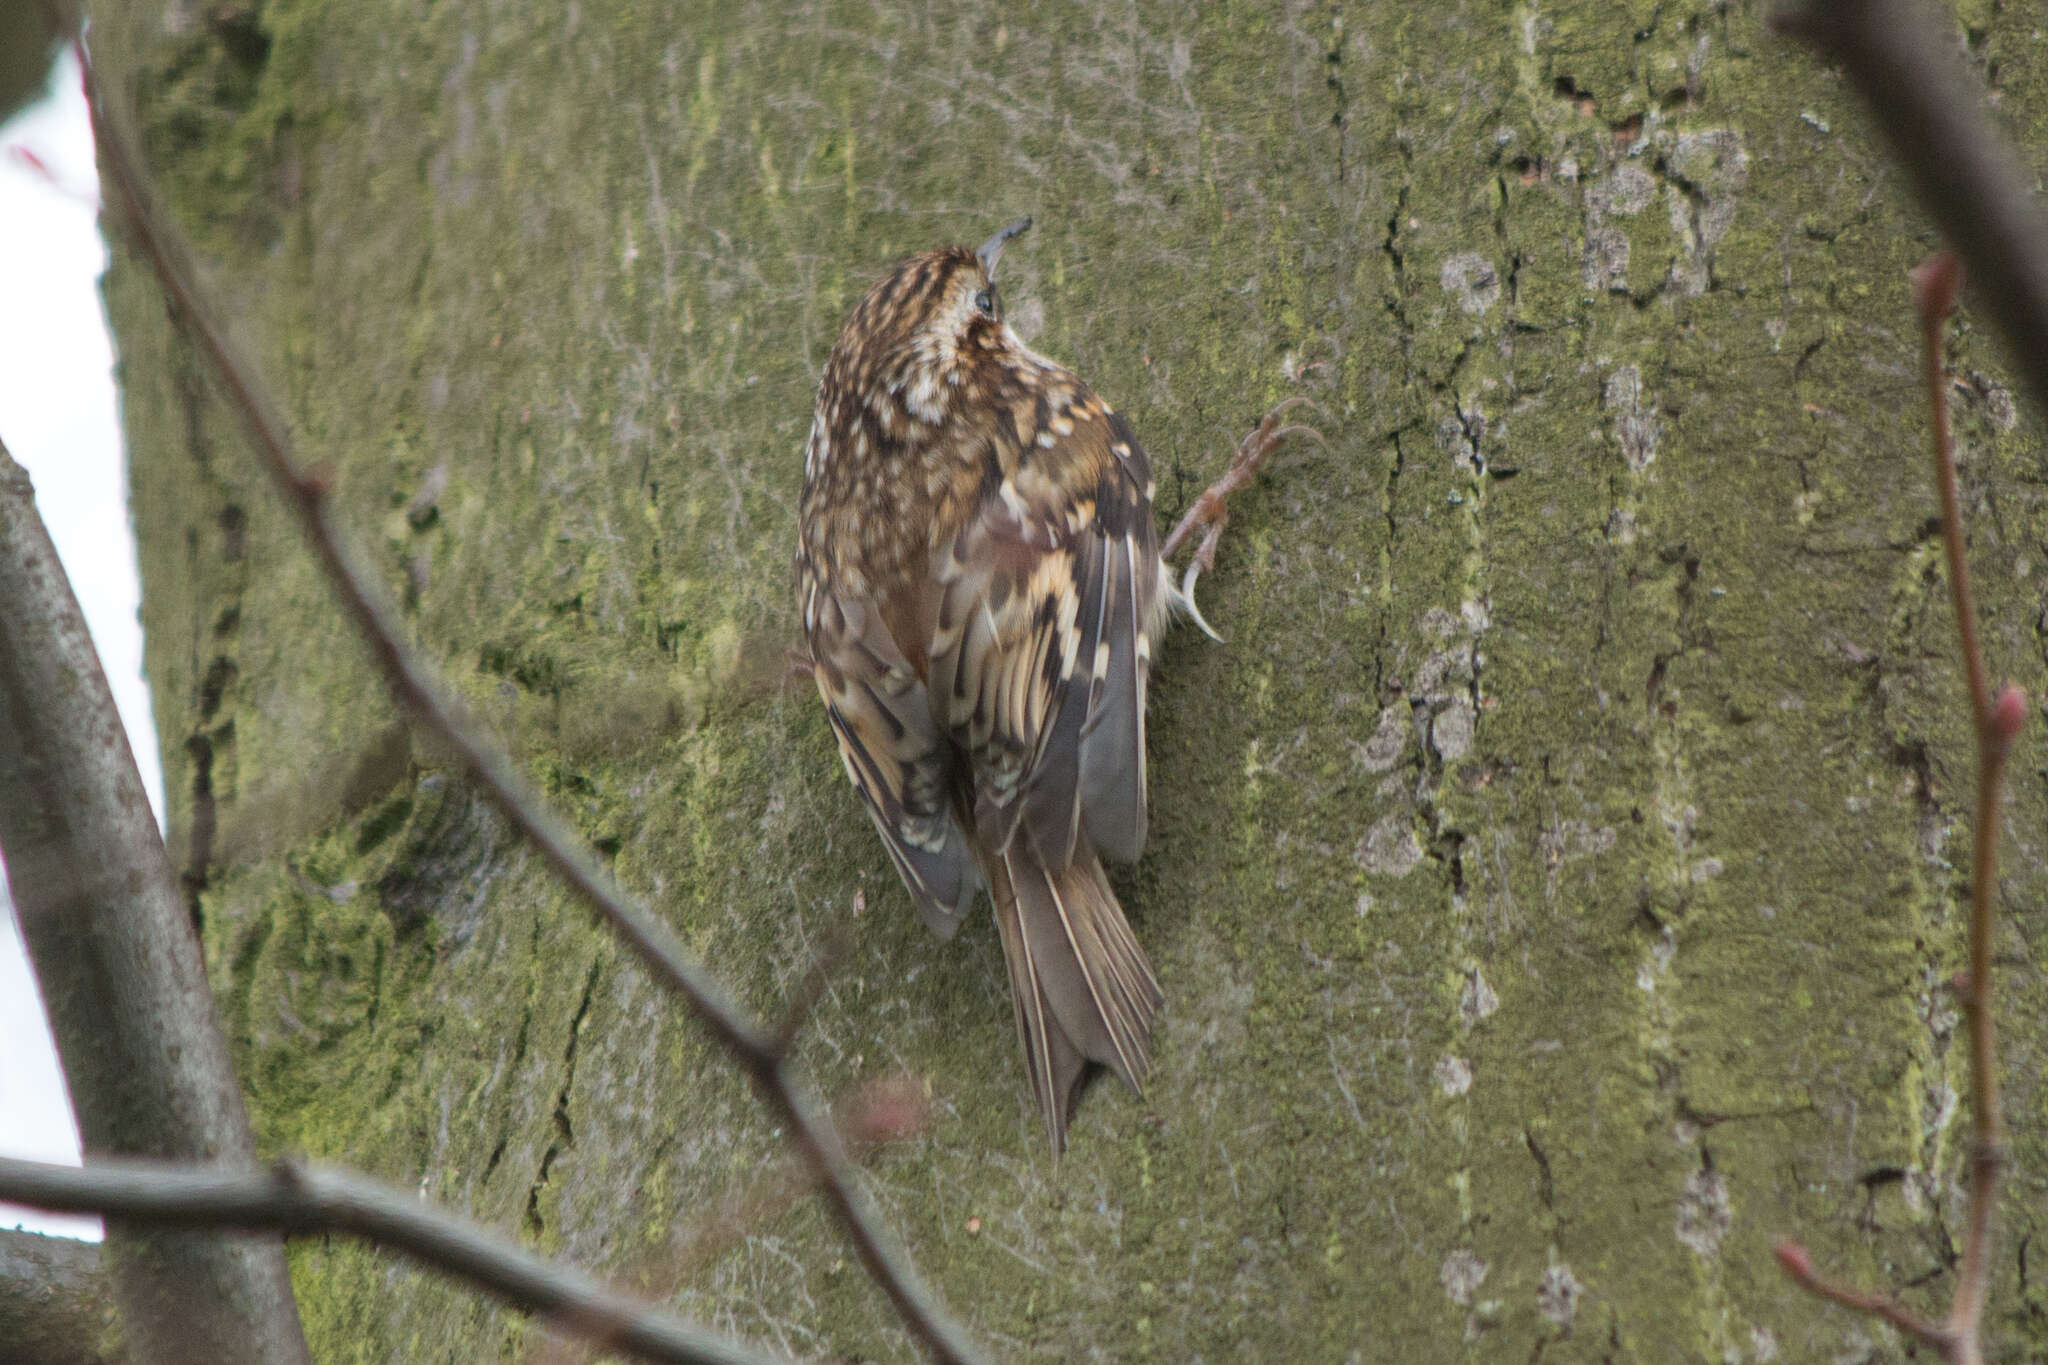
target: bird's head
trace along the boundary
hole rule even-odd
[[[915,417],[929,424],[941,424],[957,402],[974,396],[976,370],[998,363],[1022,346],[1004,322],[1001,295],[994,276],[1006,243],[1031,227],[1029,216],[1005,227],[977,249],[952,245],[901,261],[857,306],[834,349],[833,366],[844,368],[855,392],[892,394]]]

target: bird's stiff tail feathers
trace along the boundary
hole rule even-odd
[[[1123,914],[1096,855],[1084,845],[1076,848],[1069,866],[1052,870],[1037,855],[1027,831],[1019,831],[1007,852],[989,860],[989,880],[1010,977],[1018,1027],[1032,1086],[1055,1152],[1064,1151],[1068,1121],[1088,1062],[1104,1064],[1140,1095],[1149,1068],[1152,1021],[1163,998],[1158,983]]]

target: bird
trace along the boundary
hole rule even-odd
[[[1162,561],[1151,463],[1128,422],[1073,372],[1028,348],[1006,321],[996,271],[1006,245],[1032,225],[1025,216],[977,247],[945,246],[898,262],[855,305],[833,345],[817,391],[800,495],[797,595],[812,673],[846,770],[924,923],[949,939],[983,888],[992,899],[1030,1084],[1054,1154],[1064,1151],[1071,1114],[1091,1064],[1106,1067],[1142,1097],[1163,991],[1104,871],[1103,860],[1135,862],[1147,834],[1146,703],[1151,664],[1176,606],[1209,630],[1192,603],[1195,574],[1211,565],[1227,496],[1253,477],[1268,448],[1300,427],[1278,428],[1282,403],[1241,446],[1228,474],[1199,499],[1167,542],[1173,547],[1200,524],[1209,530],[1180,584]]]
[[[984,887],[994,907],[1030,1082],[1054,1153],[1064,1150],[1069,1121],[1089,1064],[1101,1064],[1142,1095],[1162,990],[1105,874],[1102,860],[1135,861],[1147,836],[1145,716],[1149,669],[1168,616],[1148,459],[1127,421],[1069,370],[1029,349],[1006,322],[995,271],[1006,244],[1031,226],[1023,217],[977,248],[947,246],[900,261],[856,304],[833,346],[817,392],[799,506],[798,599],[814,677],[846,770],[924,922],[949,938]]]

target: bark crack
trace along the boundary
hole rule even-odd
[[[544,1231],[545,1224],[540,1205],[543,1193],[551,1181],[554,1164],[561,1155],[574,1147],[575,1137],[569,1111],[570,1099],[574,1084],[581,1030],[588,1016],[602,969],[602,959],[593,960],[587,974],[581,999],[571,1022],[563,1060],[563,1077],[551,1115],[554,1137],[544,1152],[534,1179],[529,1187],[524,1223],[527,1233],[537,1235]]]

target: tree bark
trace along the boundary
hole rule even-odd
[[[1839,83],[1743,6],[897,6],[436,6],[420,14],[320,3],[194,14],[112,3],[95,15],[94,52],[137,107],[158,173],[423,647],[635,887],[764,1014],[838,927],[855,939],[800,1053],[831,1094],[905,1066],[930,1089],[930,1128],[875,1159],[872,1189],[950,1305],[1005,1359],[1898,1359],[1886,1331],[1805,1298],[1770,1262],[1788,1234],[1839,1275],[1945,1302],[1969,1133],[1954,998],[1969,877],[1970,728],[1941,573],[1905,271],[1936,243]],[[764,1212],[712,1256],[679,1258],[680,1210],[742,1197],[781,1145],[744,1083],[397,722],[143,269],[118,247],[110,274],[173,830],[262,1146],[352,1162],[673,1301],[686,1314],[798,1353],[904,1360],[912,1351],[818,1209]],[[1327,442],[1295,447],[1237,504],[1203,607],[1229,643],[1172,637],[1152,692],[1152,843],[1116,883],[1169,997],[1150,1094],[1091,1089],[1062,1162],[1044,1155],[986,917],[943,944],[920,927],[850,790],[809,684],[785,682],[795,495],[816,375],[846,310],[891,260],[1036,214],[1002,264],[1012,321],[1126,412],[1158,466],[1162,523],[1220,471],[1234,440],[1279,398],[1312,395]],[[1988,1337],[2015,1359],[2048,1348],[2048,1295],[2024,1253],[2043,1226],[2042,770],[2037,727],[2013,766],[1999,987],[2014,1154],[1996,1252]],[[1990,668],[2042,695],[2043,432],[1966,314],[1954,350],[1965,501]],[[513,1348],[524,1327],[463,1292],[338,1243],[300,1248],[294,1278],[318,1355],[468,1359]],[[2014,127],[2048,118],[2028,16],[2002,11],[1971,21],[1968,53]]]
[[[36,507],[29,476],[0,445],[0,847],[27,954],[35,970],[87,1155],[144,1155],[205,1161],[250,1159],[255,1142],[200,958],[201,952],[83,617]],[[107,1278],[139,1357],[147,1362],[288,1365],[308,1360],[281,1243],[273,1236],[166,1229],[110,1218],[106,1227]]]
[[[126,1359],[110,1314],[112,1296],[102,1271],[99,1246],[63,1237],[0,1229],[0,1365],[119,1365]]]

